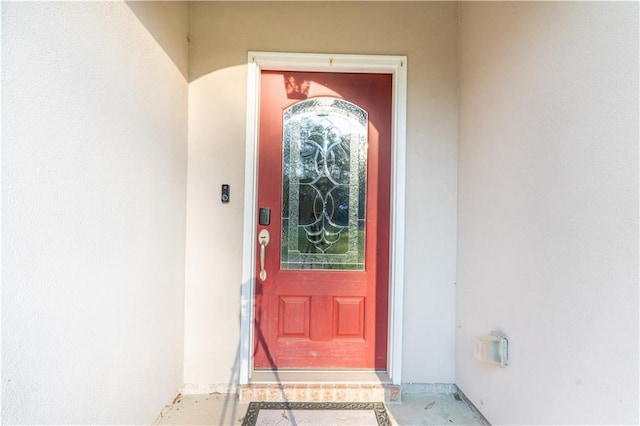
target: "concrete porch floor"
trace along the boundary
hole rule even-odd
[[[484,425],[488,424],[464,399],[455,394],[411,393],[403,393],[401,403],[385,403],[392,425]],[[215,393],[207,395],[189,395],[179,396],[171,403],[164,407],[154,424],[159,425],[241,425],[249,402],[241,402],[236,394],[221,394]]]

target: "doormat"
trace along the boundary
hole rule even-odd
[[[242,424],[244,426],[258,426],[275,425],[290,426],[307,425],[311,426],[328,425],[335,426],[339,425],[376,426],[392,426],[383,402],[314,402],[251,402],[248,408]]]

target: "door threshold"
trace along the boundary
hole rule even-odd
[[[333,383],[334,384],[391,384],[392,381],[387,371],[367,370],[254,370],[251,379],[251,384],[294,384],[298,383],[313,384]]]
[[[386,371],[363,370],[254,370],[250,383],[240,387],[239,394],[240,401],[310,402],[401,402],[401,386],[392,384],[390,377]]]

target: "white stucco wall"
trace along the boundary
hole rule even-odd
[[[150,424],[182,385],[183,361],[184,270],[187,140],[187,97],[186,62],[176,65],[124,2],[2,2],[2,424]],[[169,36],[187,49],[188,7],[172,5],[163,17]],[[148,8],[166,7],[149,3]]]
[[[452,383],[454,379],[454,356],[457,100],[457,5],[453,3],[428,3],[256,2],[199,2],[192,5],[189,108],[189,165],[187,211],[186,301],[185,334],[185,381],[189,390],[208,389],[235,383],[238,374],[237,355],[239,336],[246,106],[246,63],[248,50],[265,51],[408,55],[408,80],[406,254],[403,365],[403,382]],[[231,185],[231,202],[227,205],[220,203],[220,186],[223,182]]]
[[[493,424],[638,424],[638,405],[638,3],[517,2],[513,3],[462,3],[460,9],[460,111],[456,382]],[[494,330],[504,331],[510,339],[510,365],[504,369],[480,364],[473,359],[473,337]]]

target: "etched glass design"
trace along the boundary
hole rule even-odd
[[[282,227],[281,269],[364,270],[365,262],[366,180],[368,137],[368,113],[358,106],[340,99],[330,98],[315,98],[299,102],[284,111]]]

